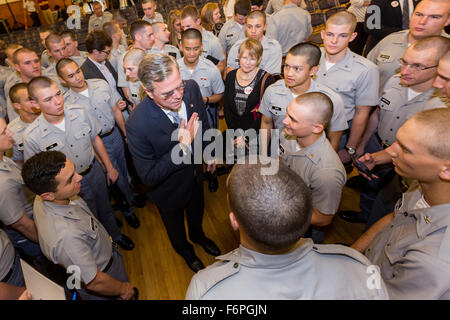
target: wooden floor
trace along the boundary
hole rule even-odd
[[[116,215],[123,223],[122,232],[132,238],[136,246],[132,251],[122,251],[130,280],[140,291],[140,299],[163,300],[184,299],[185,294],[191,278],[194,274],[187,266],[184,261],[172,248],[159,214],[155,206],[148,202],[146,208],[136,209],[136,213],[141,222],[141,226],[136,230],[128,226],[121,215]],[[223,253],[233,250],[238,246],[239,235],[233,231],[230,225],[228,216],[229,212],[226,200],[226,193],[225,186],[226,176],[219,176],[219,189],[214,193],[210,193],[205,182],[204,188],[205,196],[205,211],[203,224],[206,235],[215,241]],[[336,216],[332,224],[326,228],[324,243],[346,243],[351,244],[362,232],[364,225],[348,223]],[[358,210],[359,194],[353,190],[345,187],[341,204],[341,210]],[[194,245],[196,253],[206,266],[214,262],[214,257],[207,255],[199,245]]]

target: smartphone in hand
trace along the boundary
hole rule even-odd
[[[359,172],[363,173],[369,177],[371,177],[371,170],[363,163],[358,160],[354,157],[352,157],[352,161],[354,165],[355,165]]]

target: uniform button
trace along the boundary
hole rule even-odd
[[[70,147],[73,147],[73,145],[70,145]]]
[[[326,74],[323,74],[323,76],[326,76]]]
[[[393,228],[395,226],[391,225],[390,224],[390,228]]]
[[[239,264],[238,263],[234,263],[233,267],[236,268],[238,268]]]
[[[390,130],[391,131],[393,131],[392,127]]]
[[[385,245],[389,247],[390,245],[390,243],[387,243],[389,244]]]
[[[399,119],[401,117],[398,116],[395,118]]]
[[[75,155],[76,158],[78,158],[78,155]]]
[[[407,217],[408,215],[407,211],[406,213],[405,211],[404,216]]]

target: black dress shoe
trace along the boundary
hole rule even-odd
[[[135,246],[133,242],[130,238],[123,234],[120,240],[116,241],[117,245],[119,245],[122,249],[127,250],[132,250],[134,247]]]
[[[125,216],[125,219],[128,224],[129,225],[133,228],[136,229],[140,226],[140,222],[136,215],[134,214],[133,214],[129,216]]]
[[[196,243],[200,244],[207,253],[214,256],[219,256],[221,253],[220,249],[217,246],[213,241],[207,238],[204,239],[204,240],[197,242]]]
[[[133,206],[139,208],[144,208],[146,204],[146,194],[144,193],[145,194],[141,194],[133,197],[135,198],[131,201]]]
[[[188,257],[182,257],[185,259],[186,263],[190,269],[196,273],[201,270],[205,268],[204,264],[201,261],[197,256],[193,255]]]
[[[360,212],[353,211],[349,210],[344,210],[346,211],[340,211],[338,215],[339,215],[339,217],[348,222],[353,223],[365,223],[367,222],[360,218],[359,217]]]

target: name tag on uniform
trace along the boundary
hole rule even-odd
[[[274,106],[271,107],[273,110],[280,111],[283,109],[280,107]]]
[[[54,144],[47,146],[46,149],[48,151],[54,148],[59,144],[55,143]]]
[[[386,60],[390,58],[390,56],[389,55],[381,54],[380,53],[380,58],[386,59]]]
[[[280,153],[283,154],[285,153],[285,151],[281,144],[279,146]]]
[[[226,37],[228,38],[233,36],[235,34],[228,34]]]
[[[383,97],[381,98],[381,102],[386,103],[384,104],[390,105],[390,101]]]

